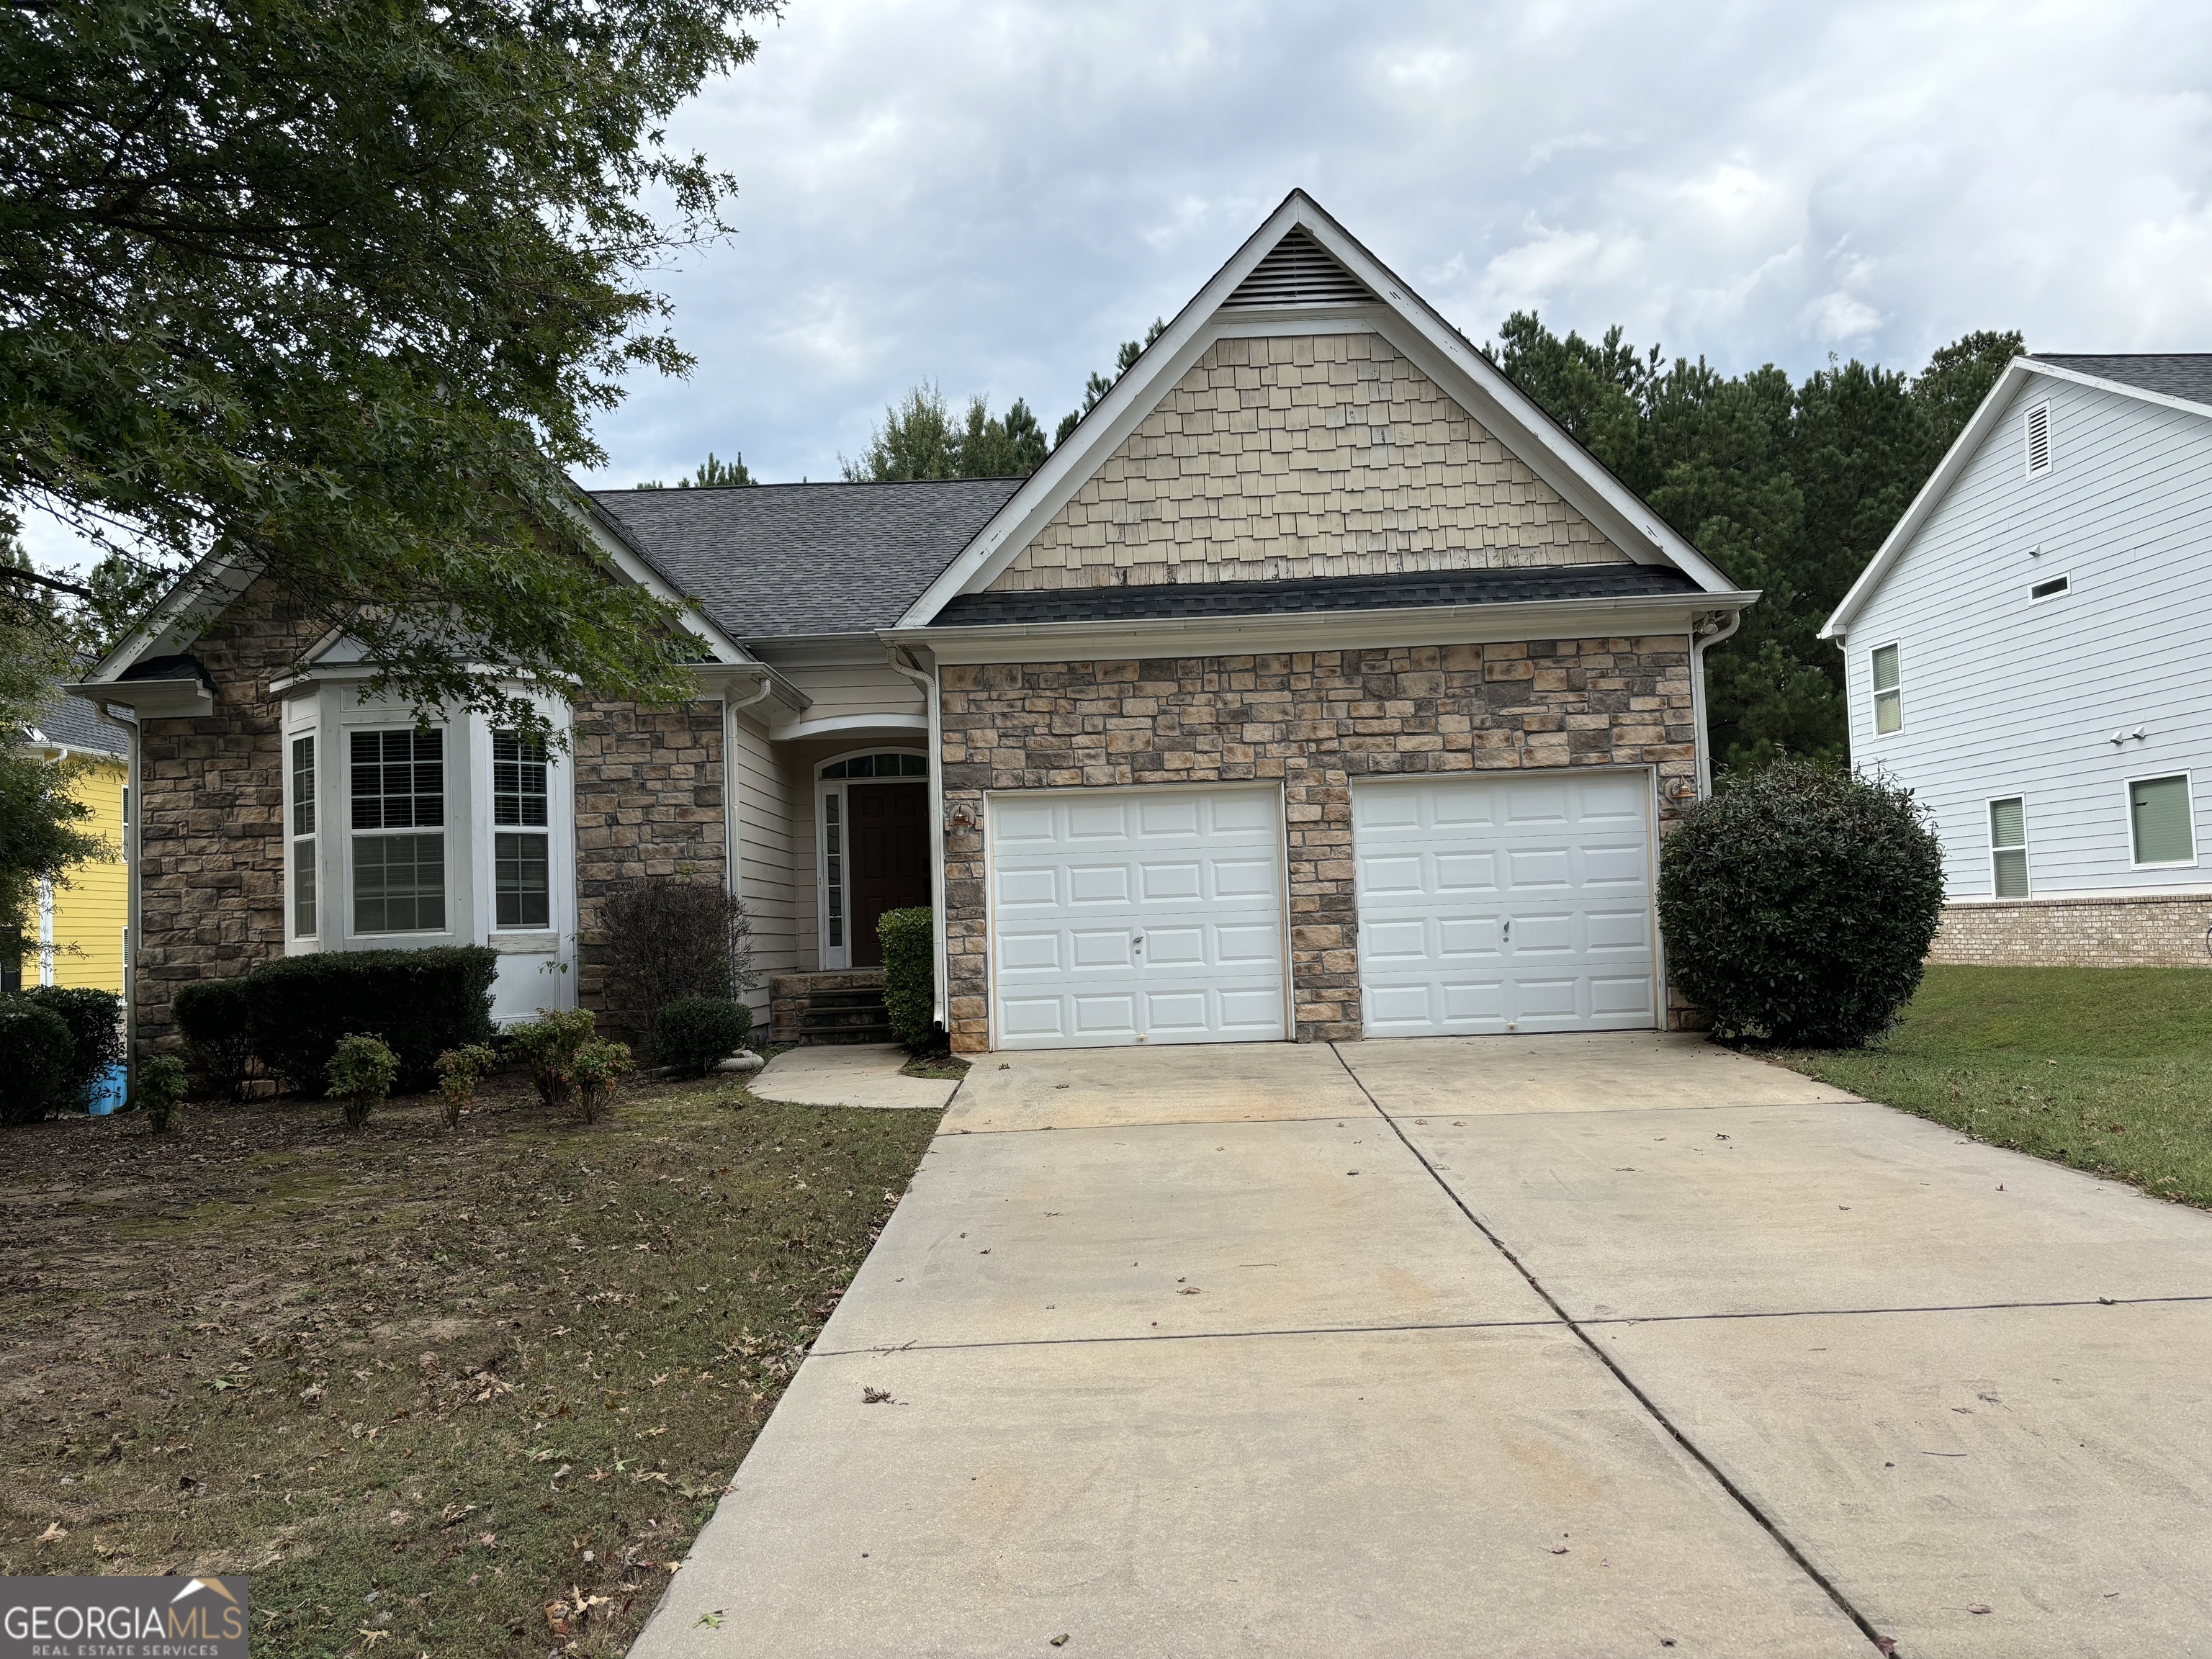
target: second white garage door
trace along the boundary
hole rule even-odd
[[[991,796],[988,806],[994,1044],[1003,1048],[1281,1039],[1286,1036],[1281,803],[1274,788],[1043,791]]]
[[[1646,773],[1595,773],[1389,781],[1355,785],[1352,794],[1364,1030],[1376,1036],[1648,1029],[1657,1018],[1649,820],[1651,784]]]

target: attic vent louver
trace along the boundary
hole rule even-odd
[[[1370,303],[1375,296],[1304,231],[1294,228],[1278,242],[1224,302],[1224,309]]]
[[[2025,429],[2026,469],[2027,475],[2032,477],[2049,470],[2051,464],[2051,408],[2047,402],[2031,408],[2027,413]]]

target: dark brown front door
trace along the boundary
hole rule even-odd
[[[883,954],[877,924],[884,912],[931,903],[927,784],[918,782],[851,783],[847,790],[850,842],[851,962],[854,967],[881,965]]]

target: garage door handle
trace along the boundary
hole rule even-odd
[[[1511,933],[1512,922],[1510,917],[1504,918],[1502,937],[1504,941],[1510,942]]]
[[[1141,933],[1134,936],[1133,944],[1133,948],[1141,949],[1144,943],[1144,937]]]

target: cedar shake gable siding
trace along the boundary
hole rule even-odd
[[[1625,555],[1380,334],[1349,334],[1218,339],[998,577],[993,589],[1361,575],[1513,566],[1626,562]]]
[[[266,581],[254,583],[191,646],[211,681],[216,708],[209,717],[145,720],[142,724],[137,878],[142,904],[134,989],[139,1039],[159,1048],[176,1045],[170,1003],[181,986],[201,979],[240,977],[260,962],[286,954],[282,701],[270,691],[270,680],[290,671],[327,629],[298,616]],[[574,712],[574,768],[580,937],[579,995],[586,1006],[604,1006],[597,903],[613,885],[645,874],[684,872],[720,882],[725,866],[721,705],[701,701],[665,710],[622,703],[580,703]],[[447,833],[465,836],[468,826],[456,822]]]
[[[947,997],[952,1047],[973,1054],[989,1044],[988,980],[984,792],[1280,779],[1285,797],[1294,1034],[1298,1041],[1357,1039],[1362,1033],[1350,789],[1354,780],[1379,775],[1646,764],[1658,772],[1661,830],[1674,815],[1668,785],[1695,782],[1695,746],[1688,640],[1681,635],[1154,659],[944,666],[942,785],[948,816],[964,805],[976,827],[946,830]]]

